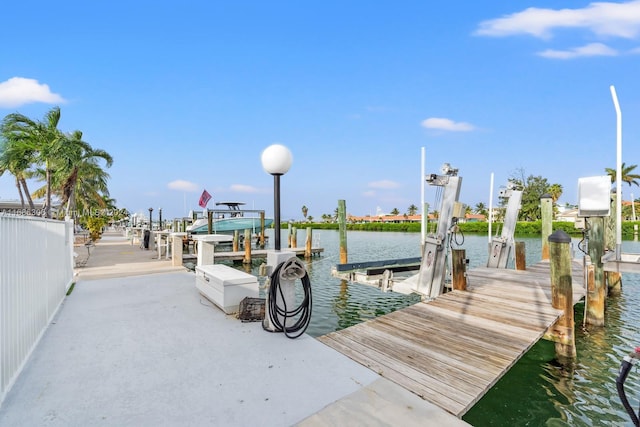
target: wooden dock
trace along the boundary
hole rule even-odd
[[[544,261],[523,271],[482,268],[467,271],[467,291],[453,291],[445,293],[430,302],[422,302],[369,321],[319,337],[320,341],[454,415],[461,417],[534,345],[557,320],[563,312],[552,307],[549,262]],[[574,305],[585,295],[582,266],[574,263],[572,275]]]
[[[240,251],[226,251],[214,252],[214,260],[217,261],[229,260],[234,261],[242,261],[245,256],[245,250]],[[251,249],[251,259],[266,259],[268,251],[269,252],[273,250],[257,249]],[[305,256],[305,248],[296,247],[298,248],[284,248],[282,251],[295,252],[296,256]],[[311,248],[311,256],[319,256],[324,250],[324,248]],[[198,257],[194,254],[183,254],[183,261],[194,260]]]

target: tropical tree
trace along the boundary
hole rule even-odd
[[[632,171],[636,169],[637,165],[632,165],[628,166],[623,162],[621,165],[622,182],[626,182],[630,187],[633,183],[637,186],[639,185],[638,180],[640,179],[640,175],[631,173]],[[605,168],[606,173],[611,177],[611,182],[615,183],[617,179],[617,169]]]
[[[517,186],[523,188],[521,206],[518,219],[525,221],[534,221],[541,218],[540,200],[543,195],[549,193],[554,185],[563,188],[558,184],[550,184],[547,179],[540,176],[529,175],[525,178],[524,170],[521,169],[516,172],[521,176],[515,176],[510,179]]]
[[[108,175],[103,169],[100,164],[103,160],[106,167],[111,167],[114,159],[105,150],[92,148],[88,143],[82,140],[82,132],[77,130],[66,136],[64,149],[60,151],[59,156],[53,160],[55,171],[51,178],[53,191],[60,198],[62,205],[66,205],[67,215],[73,216],[77,210],[78,204],[86,210],[92,207],[106,208],[105,199],[109,194],[107,186]],[[42,195],[46,189],[40,188],[33,193],[37,196]],[[41,176],[43,171],[39,170]]]
[[[10,132],[7,132],[4,123],[0,127],[0,177],[7,171],[14,176],[16,186],[21,202],[21,208],[25,210],[25,198],[27,199],[31,213],[35,210],[34,204],[26,181],[32,162],[32,151],[27,148],[25,144],[21,144],[20,138]]]
[[[46,180],[46,192],[45,213],[46,217],[50,217],[52,189],[51,185],[53,170],[53,161],[60,153],[63,148],[66,137],[58,128],[61,114],[59,107],[55,107],[45,114],[44,121],[35,121],[19,113],[8,114],[3,121],[2,132],[5,138],[18,144],[16,148],[32,155],[31,159],[37,164],[44,165]]]
[[[408,207],[407,214],[410,216],[416,215],[417,211],[418,211],[418,207],[413,204],[412,204]]]
[[[476,214],[488,216],[486,215],[488,214],[486,205],[482,202],[478,202],[475,206],[474,211]]]
[[[563,188],[562,185],[558,184],[553,184],[548,187],[547,193],[552,196],[551,197],[554,203],[558,201],[558,200],[561,196],[563,192]]]
[[[304,206],[303,204],[302,209],[302,213],[305,220],[306,222],[308,211],[308,209],[305,204]]]
[[[399,210],[397,208],[393,208],[390,213],[392,215],[399,215]]]

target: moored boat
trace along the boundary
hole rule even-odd
[[[191,226],[187,227],[187,231],[192,234],[208,234],[208,212],[213,212],[212,225],[212,233],[216,234],[220,233],[227,234],[233,233],[237,230],[241,231],[249,229],[257,233],[261,228],[262,219],[257,214],[265,211],[257,210],[252,210],[240,209],[246,203],[240,202],[217,202],[215,206],[226,206],[226,209],[220,209],[206,210],[201,218],[197,218]],[[270,218],[264,218],[264,227],[268,228],[274,220]],[[255,216],[249,216],[246,214],[252,214]]]

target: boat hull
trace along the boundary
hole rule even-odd
[[[261,218],[255,218],[241,217],[239,218],[225,218],[215,219],[212,223],[212,233],[216,234],[218,233],[229,234],[233,233],[237,230],[242,231],[249,229],[255,232],[259,231],[261,226]],[[190,231],[193,234],[208,234],[208,224],[206,224],[194,226]],[[273,220],[264,218],[264,225],[267,229],[273,222]]]

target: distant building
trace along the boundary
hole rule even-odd
[[[354,223],[371,223],[375,222],[386,223],[396,223],[417,222],[421,222],[422,218],[421,213],[416,215],[399,215],[359,216],[347,215],[347,222]],[[460,222],[482,222],[486,221],[486,216],[479,214],[466,214],[464,219]],[[428,214],[428,221],[436,221],[437,217],[432,214]]]
[[[485,215],[481,214],[473,214],[467,213],[469,214],[465,214],[465,217],[463,222],[486,222],[487,220]]]

